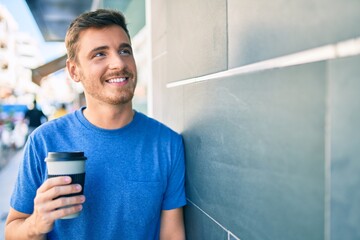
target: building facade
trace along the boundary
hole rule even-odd
[[[0,5],[0,73],[1,99],[2,103],[8,103],[13,104],[31,102],[32,95],[36,94],[39,89],[32,81],[31,76],[31,69],[36,67],[41,64],[43,60],[40,54],[39,48],[35,40],[28,34],[19,31],[18,26],[12,15],[4,6]]]

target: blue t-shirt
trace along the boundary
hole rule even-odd
[[[33,212],[33,202],[37,190],[47,177],[47,170],[45,160],[48,152],[63,151],[83,151],[87,158],[84,194],[86,199],[79,217],[74,219],[56,221],[53,230],[48,235],[48,239],[124,239],[128,240],[153,239],[159,239],[160,219],[162,210],[168,210],[184,206],[186,202],[184,187],[184,150],[181,136],[162,124],[136,111],[132,122],[120,129],[108,130],[99,128],[91,124],[83,115],[83,108],[61,118],[46,123],[36,129],[27,142],[24,153],[24,160],[20,166],[19,173],[11,200],[11,205],[15,210],[28,214]]]

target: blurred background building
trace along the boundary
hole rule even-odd
[[[0,98],[3,103],[26,103],[26,99],[29,94],[35,94],[39,91],[39,87],[32,83],[31,78],[31,69],[35,68],[44,62],[38,47],[37,43],[30,35],[23,32],[19,32],[17,23],[11,14],[4,6],[0,5],[0,88]]]

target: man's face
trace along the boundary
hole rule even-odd
[[[95,28],[90,28],[80,33],[78,45],[77,62],[69,61],[67,66],[70,74],[74,80],[82,82],[86,96],[87,101],[91,101],[103,104],[119,105],[131,102],[134,94],[137,79],[136,66],[129,38],[121,27],[114,25],[108,27],[99,29]]]

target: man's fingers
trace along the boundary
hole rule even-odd
[[[85,196],[83,195],[77,195],[79,196],[65,197],[61,197],[57,199],[37,206],[37,212],[39,216],[41,216],[43,222],[51,223],[57,219],[61,218],[70,214],[72,214],[78,212],[82,210],[82,205],[85,201]]]
[[[80,196],[66,197],[62,197],[55,200],[51,202],[49,208],[52,210],[73,205],[78,205],[84,203],[85,199],[86,198],[82,195],[78,195]]]
[[[58,197],[64,195],[72,194],[81,192],[81,185],[77,184],[70,184],[72,185],[60,186],[55,186],[48,191],[47,193],[49,196],[49,198],[53,199]]]
[[[82,207],[82,203],[85,201],[85,197],[82,195],[67,197],[62,195],[72,194],[81,192],[81,185],[77,184],[70,184],[72,179],[68,176],[63,176],[59,177],[55,177],[47,179],[40,187],[37,191],[34,201],[34,209],[33,218],[36,223],[37,227],[41,233],[46,233],[50,231],[53,227],[54,221],[58,219],[77,212],[81,211]]]
[[[49,211],[46,210],[50,207],[42,206],[39,210],[38,208],[37,216],[37,220],[46,226],[48,226],[44,228],[47,229],[51,228],[51,226],[54,222],[56,220],[75,213],[80,212],[83,208],[81,204],[74,204],[73,205],[65,207],[59,208]],[[73,200],[74,203],[77,202],[83,202],[85,198],[79,198],[82,200],[76,199],[78,200]],[[47,232],[47,230],[46,231],[43,232]]]
[[[55,177],[53,178],[47,179],[43,184],[37,191],[37,195],[34,200],[35,204],[41,204],[45,202],[50,201],[59,197],[63,195],[78,193],[82,191],[81,185],[77,184],[68,184],[72,181],[70,177]]]
[[[51,212],[50,214],[52,219],[56,220],[64,217],[81,211],[82,209],[82,205],[78,204],[80,205],[75,205],[63,208],[61,208]]]
[[[38,189],[37,191],[38,193],[42,193],[47,191],[55,186],[57,186],[66,185],[71,183],[71,178],[68,176],[63,176],[59,177],[55,177],[47,179]]]

